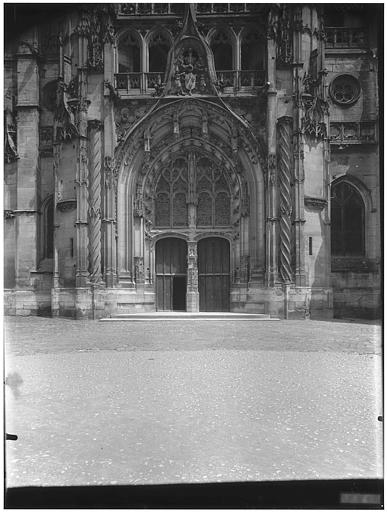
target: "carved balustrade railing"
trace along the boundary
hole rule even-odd
[[[368,121],[364,122],[330,122],[330,143],[336,145],[341,145],[343,146],[353,144],[371,144],[377,142],[377,129],[375,121]]]
[[[164,72],[147,72],[149,73],[145,73],[145,85],[146,89],[156,89],[157,87],[162,85],[164,77]]]
[[[144,80],[143,73],[137,72],[130,73],[122,73],[116,74],[116,89],[120,90],[124,90],[128,92],[133,90],[140,91],[144,89],[143,84]]]
[[[265,70],[242,70],[238,72],[239,76],[239,87],[252,87],[263,86],[265,83]]]
[[[131,95],[154,94],[161,89],[164,78],[164,72],[150,72],[146,73],[136,72],[130,73],[119,73],[115,75],[115,87],[118,92],[125,95]],[[265,70],[244,70],[240,71],[232,70],[220,70],[216,72],[219,91],[225,94],[242,90],[246,92],[250,89],[256,87],[262,87],[265,83]]]
[[[252,8],[252,4],[244,3],[197,3],[197,15],[204,14],[210,14],[247,13],[251,12]]]
[[[326,48],[363,48],[367,46],[367,37],[366,32],[364,28],[331,27],[325,27],[326,35]]]
[[[218,84],[221,85],[221,89],[225,89],[231,87],[236,90],[240,90],[242,88],[247,88],[264,86],[265,82],[265,70],[238,70],[240,71],[232,70],[220,70],[216,72],[217,76]]]
[[[119,16],[163,16],[167,15],[172,16],[181,16],[184,11],[184,3],[121,3],[119,6]],[[196,7],[197,15],[236,14],[246,14],[256,10],[256,5],[247,3],[198,3]]]
[[[229,70],[220,70],[216,72],[218,83],[221,84],[222,88],[230,88],[228,87],[236,88],[237,86],[237,71]]]

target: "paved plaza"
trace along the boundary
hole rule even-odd
[[[6,373],[6,431],[18,435],[18,441],[7,441],[6,462],[8,486],[122,484],[360,478],[382,477],[382,423],[377,419],[382,413],[381,380],[381,326],[373,323],[308,321],[271,321],[188,320],[102,323],[32,317],[28,318],[8,317],[5,322]]]

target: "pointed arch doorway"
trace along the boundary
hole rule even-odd
[[[187,267],[187,244],[183,239],[172,237],[160,239],[156,244],[156,305],[157,311],[186,311],[186,306]]]
[[[217,237],[202,238],[198,243],[198,259],[199,291],[199,310],[205,312],[226,312],[230,311],[230,245],[227,239]]]

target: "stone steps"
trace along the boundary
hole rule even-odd
[[[193,313],[185,312],[176,312],[155,312],[143,313],[121,314],[117,314],[109,318],[104,318],[99,321],[111,322],[122,321],[155,321],[168,320],[166,321],[175,320],[229,320],[233,321],[237,320],[258,321],[278,321],[279,319],[266,314],[239,313],[219,312],[197,312]]]

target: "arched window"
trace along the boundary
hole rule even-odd
[[[118,68],[119,73],[133,73],[141,71],[140,66],[140,47],[139,42],[136,36],[130,31],[120,38],[118,48]]]
[[[251,32],[246,34],[243,38],[241,48],[241,66],[242,70],[263,70],[265,66],[264,63],[265,52],[265,48],[264,43],[257,33]]]
[[[353,185],[345,181],[332,184],[331,193],[331,247],[333,256],[360,256],[364,255],[365,248],[364,243],[365,235],[364,231],[365,218],[364,220],[365,209],[363,200],[360,194]]]
[[[263,86],[265,79],[264,73],[265,63],[265,44],[257,33],[251,32],[245,34],[242,40],[241,49],[241,85],[249,87],[256,86]]]
[[[231,221],[231,197],[229,184],[222,169],[215,165],[208,158],[202,157],[197,161],[196,178],[197,206],[197,227],[222,227],[229,226]],[[165,168],[161,171],[155,190],[155,226],[159,228],[184,227],[188,226],[188,210],[187,206],[188,184],[188,166],[186,160],[178,158],[171,167]]]
[[[215,67],[217,71],[222,70],[233,70],[233,50],[232,45],[230,39],[228,35],[225,31],[219,31],[213,36],[211,43],[211,48],[213,52],[214,57]]]
[[[52,195],[44,203],[42,209],[42,259],[53,258],[54,234],[54,203]]]
[[[170,48],[170,44],[168,39],[164,34],[160,32],[156,32],[151,36],[149,44],[149,72],[155,72],[164,73],[166,69],[168,53]]]
[[[229,187],[223,172],[219,168],[212,165],[205,157],[198,161],[197,174],[197,190],[198,194],[197,221],[197,226],[228,226],[230,222],[231,201]]]
[[[187,196],[188,184],[187,182],[188,172],[186,160],[179,159],[174,162],[172,167],[164,169],[161,173],[156,187],[155,202],[155,225],[158,227],[184,227],[188,225],[188,216],[186,200]]]

